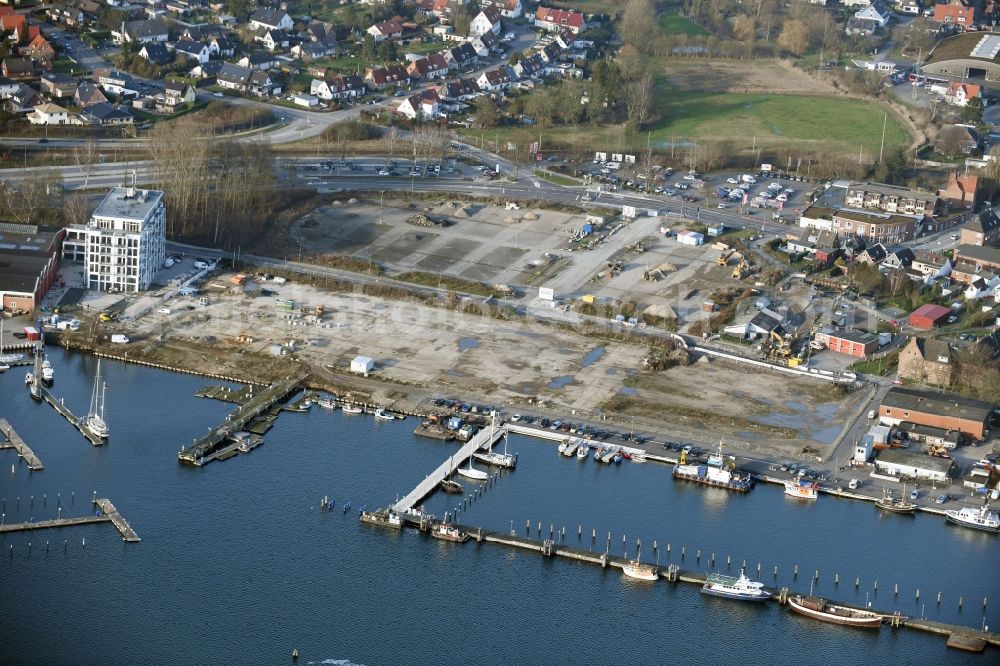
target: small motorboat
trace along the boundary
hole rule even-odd
[[[363,413],[364,409],[361,405],[356,404],[352,403],[344,403],[341,408],[344,413],[351,414],[359,414]]]
[[[464,494],[464,487],[459,483],[450,479],[444,479],[439,484],[441,488],[445,493],[454,494]]]
[[[376,419],[392,421],[397,419],[396,415],[392,413],[387,411],[383,408],[379,408],[374,411],[374,416]]]

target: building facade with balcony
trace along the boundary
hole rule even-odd
[[[84,262],[86,288],[111,291],[134,292],[147,289],[165,259],[165,207],[162,191],[138,189],[134,187],[115,187],[106,196],[85,225],[69,225],[63,247],[64,259]]]

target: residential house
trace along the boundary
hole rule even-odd
[[[272,55],[267,53],[253,53],[242,57],[237,61],[236,65],[258,71],[266,71],[279,65],[279,61]]]
[[[848,185],[845,197],[845,206],[862,209],[874,209],[894,213],[899,213],[924,216],[935,216],[938,204],[938,198],[936,194],[916,191],[901,187],[891,185],[862,182],[853,182]]]
[[[486,32],[491,32],[498,36],[502,28],[501,14],[499,10],[493,7],[485,7],[471,20],[469,30],[470,36],[475,37],[481,35]]]
[[[495,92],[509,90],[516,79],[514,72],[509,66],[502,65],[494,69],[489,70],[480,75],[476,82],[482,91]]]
[[[964,298],[968,301],[972,301],[987,296],[992,297],[1000,283],[1000,275],[994,272],[988,271],[982,271],[973,278],[964,292]]]
[[[845,33],[850,36],[871,37],[877,33],[880,27],[877,21],[869,19],[864,19],[855,17],[851,17],[847,22],[845,26]]]
[[[76,91],[78,84],[77,79],[67,74],[55,72],[45,72],[40,78],[40,87],[43,93],[52,98],[72,97]]]
[[[971,220],[960,229],[960,243],[964,245],[989,246],[1000,244],[1000,219],[993,209],[987,209],[976,215],[973,215]]]
[[[109,101],[97,85],[89,82],[83,82],[78,85],[74,95],[74,104],[82,109],[92,105]]]
[[[449,69],[448,63],[444,56],[440,53],[434,53],[427,57],[412,61],[407,69],[412,79],[429,80],[440,78],[444,78],[448,75]]]
[[[211,55],[222,58],[235,56],[237,48],[236,43],[232,38],[225,36],[217,36],[211,38],[208,42],[209,50]]]
[[[163,6],[167,13],[173,14],[177,16],[187,16],[191,14],[192,10],[192,5],[186,0],[167,0]]]
[[[577,44],[576,36],[568,30],[563,30],[555,37],[555,43],[564,51],[573,48]],[[592,41],[587,43],[592,44]],[[582,41],[581,44],[585,44]]]
[[[914,258],[910,265],[910,269],[922,275],[928,279],[932,279],[940,277],[946,277],[951,273],[952,265],[950,259],[943,254],[925,251],[918,251],[914,253]]]
[[[944,189],[939,190],[938,195],[950,208],[968,209],[975,207],[978,184],[978,177],[974,175],[960,175],[956,172],[950,172]]]
[[[223,63],[216,76],[217,84],[221,87],[242,92],[246,92],[248,88],[250,76],[253,70],[248,67],[230,63]]]
[[[22,83],[18,83],[16,89],[6,97],[6,108],[10,113],[21,114],[32,112],[35,107],[43,101],[36,91],[30,87]]]
[[[331,24],[317,21],[309,24],[299,35],[307,41],[326,44],[332,47],[336,47],[336,38],[333,25]]]
[[[860,253],[854,257],[854,261],[858,263],[866,264],[870,266],[878,266],[887,257],[888,253],[885,247],[880,242],[867,247]]]
[[[979,8],[979,4],[974,0],[951,0],[949,2],[941,4],[935,4],[934,8],[933,21],[940,23],[960,26],[963,29],[967,29],[973,25],[978,18]]]
[[[496,8],[504,18],[518,18],[522,16],[523,12],[523,8],[521,0],[481,0],[480,6],[484,8]]]
[[[210,61],[210,51],[209,47],[206,43],[190,41],[178,41],[174,46],[174,52],[190,60],[194,60],[201,64]]]
[[[330,100],[337,99],[349,99],[362,96],[366,90],[365,82],[358,75],[348,75],[346,76],[334,76],[327,79],[312,79],[310,87],[310,94],[320,99]]]
[[[880,28],[884,28],[892,18],[892,13],[880,0],[876,0],[855,13],[854,17],[858,19],[872,21]]]
[[[281,30],[291,30],[294,26],[292,19],[285,11],[279,9],[267,8],[262,8],[254,12],[250,17],[248,22],[251,29],[255,31],[262,29]]]
[[[914,253],[910,248],[902,247],[889,252],[881,264],[882,268],[895,269],[909,269],[914,259]]]
[[[214,79],[224,64],[222,61],[216,60],[197,65],[188,72],[188,77],[195,79]]]
[[[474,66],[478,63],[479,58],[474,48],[468,42],[444,51],[445,58],[452,69],[461,69]]]
[[[118,70],[110,69],[94,70],[93,80],[106,92],[118,96],[135,92],[133,82],[130,74]]]
[[[42,125],[65,125],[70,123],[69,115],[67,110],[53,103],[42,103],[35,107],[33,111],[28,114],[28,119],[31,124]]]
[[[434,17],[443,20],[448,20],[453,12],[453,6],[460,6],[463,2],[452,0],[418,0],[417,5],[417,12],[423,16]]]
[[[433,90],[426,90],[408,97],[397,107],[397,112],[410,119],[436,119],[440,113],[439,105],[441,101],[437,93]]]
[[[119,30],[112,32],[112,36],[118,44],[129,43],[147,44],[154,42],[168,42],[168,28],[166,22],[162,19],[155,19],[124,22]]]
[[[304,61],[316,60],[333,54],[336,50],[335,46],[322,42],[305,41],[295,45],[290,50],[291,55]]]
[[[20,49],[20,54],[36,62],[45,63],[51,63],[55,58],[55,51],[51,45],[40,33],[32,39],[27,46]]]
[[[158,42],[153,42],[143,46],[138,53],[140,57],[157,66],[164,66],[174,61],[174,54],[169,51],[164,43]]]
[[[540,7],[536,11],[534,18],[534,25],[550,32],[558,32],[564,30],[568,30],[574,34],[579,34],[587,28],[583,14],[578,11]]]
[[[472,79],[466,78],[448,82],[435,88],[440,98],[451,101],[469,101],[480,95],[481,91],[477,83]]]
[[[468,42],[476,52],[478,56],[484,58],[490,55],[491,51],[498,49],[500,44],[500,38],[495,34],[489,31],[487,31],[482,34],[473,38]]]
[[[85,120],[94,125],[101,126],[121,125],[132,124],[134,120],[132,114],[107,102],[93,105],[86,108],[82,111],[81,115]]]
[[[973,99],[977,98],[982,99],[981,86],[969,83],[954,82],[950,82],[943,96],[946,102],[955,106],[964,107]]]
[[[371,68],[366,71],[365,80],[371,87],[380,90],[388,86],[392,85],[396,86],[409,84],[410,80],[410,76],[406,68],[401,65],[390,65],[386,67],[376,68]]]
[[[368,28],[366,32],[374,37],[375,41],[378,43],[386,40],[400,37],[402,33],[402,27],[399,17],[394,17],[390,19],[373,25]]]
[[[943,340],[913,336],[903,349],[899,353],[896,373],[900,379],[905,379],[923,384],[933,384],[939,386],[951,386],[955,365],[955,360],[950,345]]]
[[[16,80],[31,79],[35,73],[33,63],[28,59],[17,57],[6,57],[0,64],[0,70],[5,78]]]
[[[7,35],[7,39],[15,45],[21,45],[27,43],[27,23],[25,14],[11,13],[0,15],[0,29]]]
[[[979,135],[974,127],[966,124],[944,124],[940,131],[935,146],[937,150],[943,154],[955,157],[970,154],[979,146]]]
[[[553,42],[543,47],[538,53],[540,57],[546,64],[554,62],[560,57],[562,52],[556,43]]]
[[[248,85],[248,89],[250,93],[259,97],[267,97],[281,95],[283,87],[283,82],[276,73],[261,71],[255,71],[250,74]]]
[[[254,36],[254,42],[260,44],[270,52],[282,51],[288,49],[291,42],[291,35],[288,31],[273,29],[260,29]]]
[[[972,283],[981,273],[990,272],[1000,272],[1000,248],[986,246],[966,245],[960,245],[954,252],[954,264],[950,275],[953,280],[967,285]]]
[[[512,68],[519,79],[527,79],[539,74],[545,69],[545,63],[539,54],[535,54],[529,57],[521,58]]]
[[[0,99],[9,99],[15,92],[20,84],[5,77],[0,77]]]
[[[197,95],[194,87],[189,84],[182,82],[167,81],[162,96],[157,95],[157,108],[162,113],[170,113],[175,112],[188,104],[192,104],[197,100]]]

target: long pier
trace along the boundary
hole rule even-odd
[[[74,415],[65,405],[62,400],[57,399],[48,390],[43,388],[42,395],[45,401],[49,404],[72,425],[79,430],[88,441],[94,446],[102,446],[105,442],[104,438],[99,437],[90,430],[86,425],[84,420]]]
[[[95,498],[92,503],[100,509],[101,514],[67,518],[62,518],[0,525],[0,533],[26,531],[107,522],[112,523],[122,536],[123,540],[127,542],[139,542],[140,538],[108,498]]]
[[[505,434],[507,426],[502,426],[495,429],[485,428],[479,432],[423,480],[408,494],[393,505],[392,509],[398,513],[407,512],[428,495],[446,478],[454,472],[477,451],[493,444]]]
[[[16,432],[11,425],[6,419],[0,418],[0,432],[4,436],[4,441],[0,443],[0,449],[10,448],[14,449],[17,453],[27,464],[30,469],[35,471],[44,469],[42,462],[34,453],[31,449]]]
[[[178,454],[179,462],[201,466],[215,459],[219,445],[236,432],[248,429],[244,427],[254,419],[268,411],[277,403],[285,399],[291,394],[299,390],[305,379],[305,374],[275,383],[257,392],[250,390],[250,398],[228,415],[223,423],[195,441],[192,445],[184,448]]]

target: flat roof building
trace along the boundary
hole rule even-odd
[[[84,262],[86,286],[91,289],[139,292],[149,287],[157,270],[161,268],[165,259],[165,206],[163,200],[163,192],[132,187],[114,187],[94,211],[87,225],[69,225],[63,249],[64,258]]]
[[[0,222],[0,310],[12,312],[31,312],[36,308],[56,278],[59,267],[60,250],[64,233],[61,229],[22,224]]]
[[[857,357],[866,357],[877,351],[879,347],[879,338],[876,334],[855,330],[846,330],[836,331],[830,328],[823,328],[815,334],[815,341],[826,346],[829,350]]]
[[[951,394],[898,387],[893,387],[884,397],[880,406],[879,417],[882,424],[897,425],[906,422],[947,430],[955,430],[967,437],[980,441],[984,440],[988,432],[994,408],[992,404]]]
[[[875,461],[876,470],[880,473],[898,477],[906,477],[916,479],[924,479],[944,483],[948,481],[955,463],[951,458],[934,457],[916,453],[912,453],[903,449],[883,449],[878,455]]]

